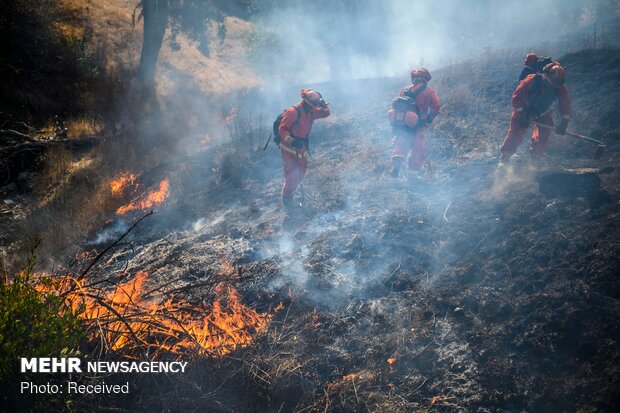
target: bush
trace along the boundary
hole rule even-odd
[[[82,329],[77,314],[64,307],[62,298],[52,293],[45,294],[38,291],[31,280],[36,256],[33,254],[40,241],[36,240],[26,268],[12,279],[5,275],[5,279],[0,284],[0,349],[0,383],[5,384],[18,370],[18,357],[67,357],[77,354]]]

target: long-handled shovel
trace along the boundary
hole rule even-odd
[[[585,140],[592,143],[597,144],[597,150],[594,156],[595,161],[596,160],[600,159],[603,153],[606,146],[603,142],[586,136],[571,132],[567,131],[566,130],[565,134],[572,137],[579,139]],[[543,127],[549,129],[554,129],[553,126],[538,122],[533,121],[532,123],[540,127]]]
[[[272,137],[272,133],[270,133],[270,135],[265,145],[264,146],[263,151],[265,151],[270,142]]]

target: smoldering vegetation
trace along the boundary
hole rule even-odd
[[[278,150],[261,148],[268,135],[259,125],[243,130],[249,145],[228,144],[186,157],[179,168],[172,164],[165,171],[171,182],[171,197],[130,238],[130,245],[119,249],[96,267],[94,277],[117,272],[150,271],[152,286],[181,291],[190,302],[199,302],[211,293],[203,284],[216,280],[222,257],[233,265],[228,280],[241,291],[245,301],[261,309],[284,305],[252,345],[223,358],[200,362],[206,371],[195,371],[166,396],[124,401],[140,408],[151,406],[180,409],[208,408],[215,411],[374,411],[492,411],[496,410],[567,411],[594,406],[599,410],[614,410],[619,398],[611,384],[617,379],[616,317],[617,222],[617,129],[602,126],[611,115],[614,93],[598,94],[597,112],[580,111],[571,127],[589,134],[600,129],[609,147],[601,160],[594,164],[590,145],[559,136],[550,144],[548,166],[532,170],[523,146],[510,172],[501,180],[495,176],[495,152],[508,125],[509,94],[521,60],[516,56],[497,57],[435,71],[432,83],[446,102],[429,135],[429,166],[422,182],[409,184],[405,176],[395,180],[389,177],[390,130],[384,117],[391,96],[399,90],[403,79],[391,78],[315,85],[331,103],[335,115],[315,125],[309,175],[305,183],[306,203],[302,211],[287,212],[278,207],[281,169]],[[617,50],[586,50],[560,58],[575,75],[588,70],[605,84],[596,86],[612,92],[617,86],[605,62],[617,59]],[[577,108],[586,106],[592,97],[577,76],[568,80]],[[480,83],[463,80],[459,75],[465,66]]]

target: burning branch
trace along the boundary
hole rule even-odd
[[[85,287],[78,278],[67,276],[52,279],[46,275],[40,275],[37,289],[45,293],[54,292],[64,299],[67,311],[72,311],[86,323],[98,327],[91,330],[90,338],[93,342],[102,341],[110,351],[123,351],[126,355],[152,353],[156,356],[162,352],[178,355],[194,353],[215,356],[222,356],[250,344],[254,336],[264,330],[277,310],[265,313],[261,313],[244,305],[238,292],[232,286],[220,287],[216,299],[211,305],[195,306],[184,300],[171,298],[161,303],[145,298],[144,285],[149,276],[146,272],[139,272],[133,280],[118,285],[112,292],[95,287],[93,283]]]
[[[222,356],[250,344],[254,336],[266,328],[274,314],[284,307],[280,305],[270,312],[261,313],[244,305],[238,292],[230,285],[224,285],[235,272],[235,266],[223,258],[219,272],[220,280],[209,280],[208,284],[219,283],[215,292],[216,298],[211,305],[195,306],[185,300],[171,297],[162,302],[149,297],[154,290],[147,291],[143,288],[149,274],[139,271],[132,280],[119,284],[111,291],[98,286],[116,277],[111,277],[87,284],[83,283],[84,278],[103,256],[122,241],[142,220],[153,214],[152,210],[139,219],[123,234],[94,258],[78,276],[39,274],[35,286],[42,293],[54,293],[62,299],[65,305],[65,310],[74,313],[88,325],[95,326],[90,331],[90,339],[94,342],[101,342],[100,351],[123,351],[125,355],[152,353],[155,357],[162,352],[178,355],[191,353],[215,356]],[[167,291],[165,295],[170,296],[172,291]],[[81,258],[89,258],[88,253]]]

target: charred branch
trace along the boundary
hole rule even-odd
[[[91,262],[80,274],[80,279],[86,276],[89,271],[113,248],[117,246],[142,220],[154,214],[154,211],[150,211],[150,212],[144,215],[140,218],[126,231],[115,241],[112,243],[96,256]],[[105,283],[105,280],[100,281]]]

